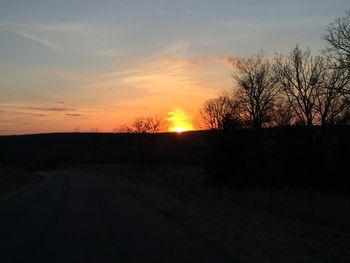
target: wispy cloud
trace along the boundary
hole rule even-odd
[[[101,31],[101,28],[97,27],[96,25],[84,23],[33,23],[32,22],[31,27],[35,28],[38,30],[59,33],[79,34],[82,35],[94,35]]]
[[[64,115],[72,117],[77,117],[84,116],[82,114],[74,113],[67,113]]]
[[[189,42],[181,40],[177,40],[172,43],[158,46],[151,50],[148,54],[143,57],[146,59],[153,59],[165,56],[182,54],[189,49]]]
[[[123,31],[121,27],[116,26],[112,28],[110,26],[79,22],[68,23],[64,22],[55,23],[39,22],[20,23],[10,22],[0,22],[0,31],[4,31],[11,32],[29,40],[33,41],[48,48],[53,51],[62,51],[66,49],[72,49],[79,51],[84,48],[86,52],[88,51],[93,55],[92,47],[90,47],[85,43],[99,43],[99,39],[108,39],[117,36]],[[94,49],[98,48],[102,51],[96,53],[95,55],[106,56],[115,56],[120,55],[119,51],[110,48],[94,46]],[[84,47],[82,49],[82,43],[84,43]]]
[[[26,106],[22,107],[29,110],[31,110],[46,111],[57,112],[74,111],[76,111],[76,109],[69,108],[57,107],[24,107]]]
[[[36,69],[31,69],[29,72],[38,77],[41,77],[59,79],[71,82],[80,83],[84,83],[92,81],[97,78],[97,74],[85,71],[76,70],[68,69],[64,69],[58,68],[54,69],[40,68],[34,68]],[[64,102],[62,103],[55,101],[59,104],[64,104]]]
[[[21,114],[27,113],[28,114],[33,114],[37,115],[41,114],[40,111],[47,112],[68,112],[77,111],[77,109],[75,108],[48,106],[32,106],[33,103],[39,103],[41,102],[32,102],[29,101],[25,102],[19,103],[21,102],[13,103],[0,103],[0,112],[8,111],[17,112]],[[41,104],[42,104],[46,105],[42,101]]]
[[[2,116],[4,114],[9,115],[7,114],[11,114],[12,116],[16,115],[27,116],[34,116],[42,117],[46,116],[43,114],[39,114],[31,112],[16,110],[10,110],[12,109],[8,110],[0,109],[0,116]]]
[[[34,42],[38,43],[43,46],[51,50],[51,51],[55,51],[59,50],[59,46],[57,44],[47,40],[43,38],[32,34],[27,32],[19,31],[11,30],[13,31],[8,30],[4,30],[4,31],[8,31],[18,35],[24,38]]]
[[[95,53],[96,56],[105,57],[120,57],[128,55],[129,53],[130,52],[125,49],[107,49],[103,50],[100,50],[96,52]]]
[[[136,68],[137,69],[131,69],[119,70],[112,72],[105,73],[101,75],[100,76],[100,77],[107,78],[112,77],[116,77],[126,75],[135,74],[135,73],[137,74],[140,70]]]
[[[195,67],[219,64],[230,66],[232,66],[231,57],[229,56],[205,56],[203,57],[171,57],[165,58],[161,61],[163,61],[170,64],[176,65],[176,64],[193,66]]]
[[[128,71],[113,73],[118,75],[113,75],[118,77],[121,82],[138,86],[145,89],[169,95],[179,93],[190,95],[202,93],[204,88],[208,93],[208,87],[215,87],[215,91],[217,88],[218,82],[221,87],[225,82],[224,87],[230,86],[230,73],[232,65],[228,56],[194,57],[183,57],[169,56],[144,62],[138,68]]]
[[[74,22],[70,23],[66,22],[51,23],[45,22],[29,22],[25,23],[5,22],[0,22],[0,28],[11,30],[22,30],[34,32],[42,32],[61,33],[72,34],[87,35],[91,35],[93,36],[101,32],[105,32],[109,29],[105,26],[88,23],[84,23]],[[114,35],[121,31],[121,27],[113,27]]]

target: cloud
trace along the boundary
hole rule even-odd
[[[90,35],[94,35],[101,30],[101,29],[92,24],[76,23],[32,23],[31,26],[32,27],[42,31],[45,31],[57,33],[68,33],[73,34]]]
[[[43,46],[51,50],[52,51],[56,51],[59,49],[57,44],[56,44],[41,37],[36,36],[30,33],[19,31],[9,31],[16,34],[22,37],[32,41],[38,43]]]
[[[97,74],[88,72],[75,70],[69,70],[57,68],[55,69],[39,68],[35,68],[37,69],[31,69],[30,72],[36,76],[43,77],[51,79],[53,78],[57,79],[61,79],[67,81],[72,81],[77,82],[84,83],[92,81],[96,79],[96,75]],[[64,101],[63,103],[60,104],[64,104]]]
[[[84,115],[81,114],[77,114],[79,113],[75,114],[71,113],[66,113],[66,116],[75,117],[79,117]]]
[[[195,67],[208,65],[213,64],[221,64],[225,65],[232,66],[232,61],[231,63],[232,58],[229,56],[205,56],[201,57],[192,57],[194,58],[188,57],[174,57],[164,58],[163,61],[167,63],[176,65],[177,64],[183,65],[196,66]]]
[[[67,111],[68,112],[77,111],[77,109],[75,108],[67,107],[45,106],[31,106],[34,105],[44,105],[48,105],[49,104],[43,102],[37,101],[19,101],[16,103],[1,103],[0,101],[0,112],[17,112],[23,114],[33,114],[37,116],[40,115],[45,116],[41,113],[37,113],[37,111],[56,112],[63,112]],[[26,110],[25,112],[22,110]]]
[[[134,74],[139,72],[141,70],[136,68],[137,69],[132,69],[120,70],[112,72],[102,74],[101,77],[109,77],[120,76]]]
[[[60,22],[56,23],[40,22],[16,23],[12,22],[0,22],[0,28],[12,30],[23,30],[33,32],[61,33],[67,34],[92,35],[96,35],[97,33],[106,31],[106,26],[99,26],[94,24],[84,23],[73,22],[75,23]],[[113,32],[121,32],[121,27],[113,26]]]
[[[173,43],[156,47],[152,50],[151,51],[148,55],[144,56],[145,59],[152,59],[170,55],[181,54],[185,52],[189,47],[189,43],[185,41],[179,40],[178,40],[174,42]]]
[[[100,50],[95,53],[96,56],[105,57],[120,57],[128,55],[129,53],[130,52],[125,49],[103,49],[105,50]]]
[[[29,112],[13,110],[0,110],[0,115],[3,114],[7,115],[5,116],[11,116],[9,115],[14,116],[14,115],[18,116],[35,116],[42,117],[46,115],[40,114]]]
[[[106,26],[107,25],[98,25],[87,23],[54,23],[38,22],[18,23],[0,22],[0,30],[13,33],[39,44],[55,52],[74,49],[79,52],[83,50],[91,55],[97,55],[92,53],[97,49],[95,44],[101,43],[100,40],[105,38],[109,38],[121,34],[122,28]],[[100,52],[98,55],[105,56],[116,56],[116,50],[105,48],[105,50]],[[85,43],[91,43],[90,46]]]
[[[18,35],[33,42],[40,44],[42,46],[43,46],[52,51],[57,51],[58,49],[58,45],[54,43],[43,38],[39,37],[27,32],[19,31],[7,30],[3,30],[17,35]]]
[[[22,107],[29,110],[47,111],[57,112],[72,111],[76,111],[76,109],[69,108],[57,107]]]
[[[231,86],[231,75],[232,65],[228,56],[189,57],[168,56],[167,57],[149,60],[139,64],[137,68],[130,70],[123,71],[110,74],[118,78],[118,81],[125,85],[131,85],[153,92],[161,93],[165,96],[173,96],[177,94],[185,94],[188,96],[198,96],[203,97],[204,94],[215,90],[217,92],[219,88],[226,88]]]

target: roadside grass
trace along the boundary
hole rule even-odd
[[[313,194],[312,199],[314,212],[310,213],[310,196],[306,191],[298,192],[294,190],[275,192],[253,191],[240,191],[216,187],[210,187],[203,183],[209,179],[202,167],[192,166],[158,166],[153,172],[126,165],[95,165],[76,167],[91,174],[120,185],[147,202],[165,212],[179,222],[189,228],[197,235],[212,242],[215,246],[230,254],[240,262],[323,262],[327,263],[336,262],[350,262],[350,252],[349,209],[349,196],[336,194]],[[339,221],[332,219],[339,217]]]
[[[29,173],[22,170],[16,167],[5,165],[0,164],[0,197],[3,197],[10,194],[23,190],[33,184],[39,181],[40,177],[39,175]]]

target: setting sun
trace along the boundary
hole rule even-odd
[[[192,130],[194,129],[190,116],[184,111],[182,109],[176,108],[169,112],[168,111],[169,118],[168,116],[167,120],[169,124],[168,130],[171,132],[175,132],[179,133],[187,131]]]
[[[176,133],[181,133],[186,131],[186,129],[182,127],[175,127],[170,131],[178,132]]]

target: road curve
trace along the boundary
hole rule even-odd
[[[197,238],[186,229],[155,209],[147,205],[121,188],[111,184],[99,178],[74,171],[56,171],[45,173],[45,177],[40,183],[29,190],[7,200],[0,201],[0,261],[4,263],[30,262],[85,262],[119,262],[123,263],[132,262],[177,262],[212,262],[219,263],[232,261],[219,253],[207,243]]]

